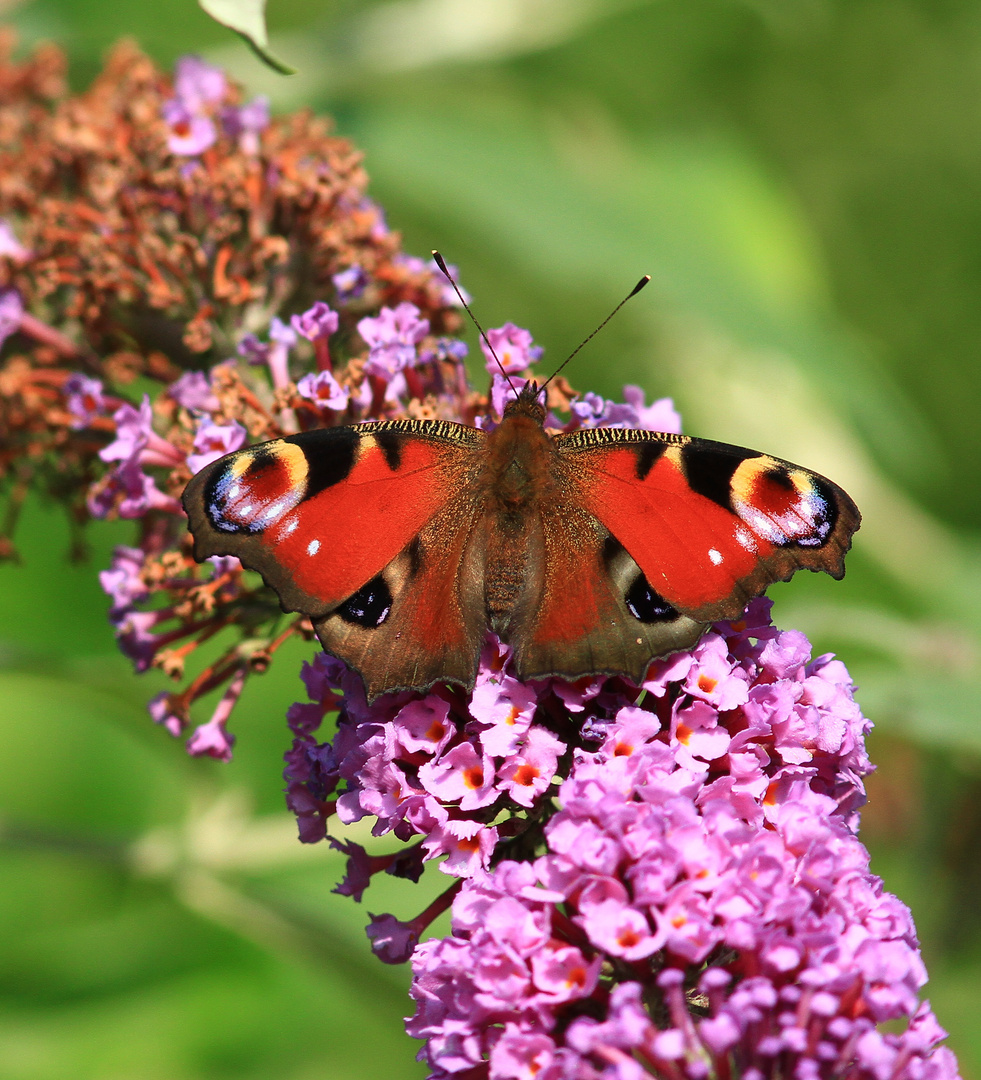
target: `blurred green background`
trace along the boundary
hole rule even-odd
[[[848,488],[866,515],[843,583],[811,575],[773,589],[778,623],[801,628],[850,664],[864,709],[877,725],[869,747],[878,764],[862,829],[877,873],[913,908],[932,979],[927,991],[969,1078],[981,1079],[981,727],[979,723],[981,599],[981,4],[958,0],[404,0],[377,3],[270,0],[271,48],[300,71],[288,79],[265,70],[243,45],[186,0],[5,0],[0,10],[27,44],[50,37],[68,48],[75,88],[87,85],[112,41],[129,34],[163,65],[192,50],[224,64],[253,92],[269,93],[279,111],[304,105],[335,115],[338,129],[363,148],[374,194],[416,255],[436,246],[458,267],[484,324],[520,323],[547,348],[544,371],[563,358],[645,271],[655,280],[577,360],[568,375],[576,386],[616,397],[625,381],[677,399],[688,432],[756,447],[818,469]],[[187,760],[180,746],[148,722],[144,702],[162,685],[156,676],[136,678],[115,651],[95,573],[130,533],[123,523],[92,529],[93,566],[69,567],[61,517],[34,504],[19,535],[24,565],[0,567],[0,1080],[385,1079],[425,1075],[401,1029],[407,974],[368,959],[362,908],[329,893],[343,869],[336,855],[298,845],[280,793],[285,707],[300,694],[298,646],[252,684],[235,716],[239,745],[232,765]],[[366,908],[412,916],[440,882],[413,887],[385,879],[367,893]]]

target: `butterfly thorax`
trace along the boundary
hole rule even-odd
[[[538,398],[538,392],[533,383],[529,383],[505,407],[501,423],[489,436],[481,479],[485,497],[485,512],[497,520],[499,528],[505,532],[520,529],[529,512],[545,493],[555,452],[554,443],[544,430],[545,411]]]
[[[531,395],[521,395],[507,407],[501,425],[489,436],[482,478],[484,509],[482,520],[485,549],[485,599],[487,614],[491,627],[506,640],[508,623],[528,582],[537,578],[530,572],[532,561],[540,557],[541,530],[539,509],[549,490],[556,451],[553,442],[543,429],[544,410]]]

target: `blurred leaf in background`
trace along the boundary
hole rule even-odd
[[[974,901],[981,883],[981,726],[978,722],[981,589],[981,364],[981,6],[961,0],[394,0],[378,3],[279,0],[268,9],[269,48],[299,72],[277,77],[192,2],[33,0],[9,10],[25,43],[51,36],[69,49],[75,85],[87,84],[111,42],[128,33],[165,66],[186,51],[202,52],[281,108],[313,106],[364,149],[375,196],[416,254],[438,247],[457,265],[484,324],[520,323],[548,348],[542,370],[555,367],[644,271],[654,282],[574,363],[574,385],[616,397],[626,381],[676,398],[690,433],[757,447],[827,473],[851,492],[866,516],[843,583],[816,577],[773,589],[778,624],[798,627],[847,661],[877,729],[870,746],[881,772],[871,780],[863,836],[888,887],[913,906],[932,978],[928,993],[968,1076],[981,1077],[981,931]],[[124,527],[94,529],[91,566],[66,566],[55,517],[37,506],[22,538],[27,565],[0,567],[0,746],[4,867],[0,1078],[413,1076],[414,1045],[400,1033],[407,973],[383,969],[366,954],[360,910],[328,893],[341,871],[334,859],[296,845],[279,793],[285,706],[299,695],[286,657],[241,705],[234,763],[190,762],[145,716],[153,686],[116,657],[95,576]],[[396,890],[367,898],[372,911],[425,902]]]
[[[282,62],[268,50],[268,35],[265,22],[265,0],[199,0],[200,7],[218,22],[239,34],[262,61],[271,69],[283,75],[295,74],[294,69]]]

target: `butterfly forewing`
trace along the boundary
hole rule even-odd
[[[457,498],[479,463],[484,434],[472,428],[447,422],[406,420],[309,431],[228,455],[197,473],[183,496],[199,560],[212,555],[236,555],[276,590],[285,609],[323,618],[358,593],[402,553],[432,518]]]
[[[726,444],[660,433],[619,429],[589,429],[555,439],[562,458],[573,467],[580,503],[602,522],[639,565],[652,589],[674,608],[700,622],[739,616],[748,600],[764,591],[771,582],[788,579],[799,567],[825,571],[835,577],[843,576],[843,558],[861,518],[847,493],[823,477],[785,461]]]

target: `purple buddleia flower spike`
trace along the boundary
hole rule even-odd
[[[19,330],[24,312],[24,307],[20,295],[15,289],[8,288],[0,290],[0,346],[13,334]]]
[[[487,333],[487,340],[481,339],[481,348],[484,354],[486,369],[492,374],[498,374],[502,368],[510,375],[526,370],[542,356],[544,350],[539,346],[532,345],[532,334],[510,322],[501,327],[489,329]],[[497,360],[493,359],[496,353]]]
[[[367,374],[378,376],[387,382],[404,369],[415,365],[417,358],[417,346],[429,332],[429,320],[420,317],[420,310],[413,304],[404,301],[394,309],[383,307],[378,317],[362,318],[358,324],[358,331],[369,346],[369,357],[364,369]]]
[[[603,691],[605,723],[594,722],[593,749],[578,749],[545,832],[547,851],[529,863],[501,862],[489,874],[472,867],[454,903],[452,936],[419,944],[413,956],[415,1015],[408,1023],[436,1080],[470,1071],[491,1077],[524,1076],[546,1067],[557,1077],[647,1077],[650,1071],[683,1080],[766,1075],[777,1056],[789,1075],[825,1080],[914,1080],[956,1077],[956,1061],[940,1044],[946,1036],[917,994],[926,979],[909,913],[868,870],[868,855],[852,831],[868,764],[862,741],[868,725],[854,703],[846,670],[826,656],[812,660],[803,634],[776,631],[768,621],[769,601],[756,600],[740,624],[719,624],[693,651],[653,664],[641,706],[623,689]],[[902,1019],[907,1029],[884,1035],[876,1025]],[[601,993],[597,978],[602,963],[609,965],[609,984]]]

